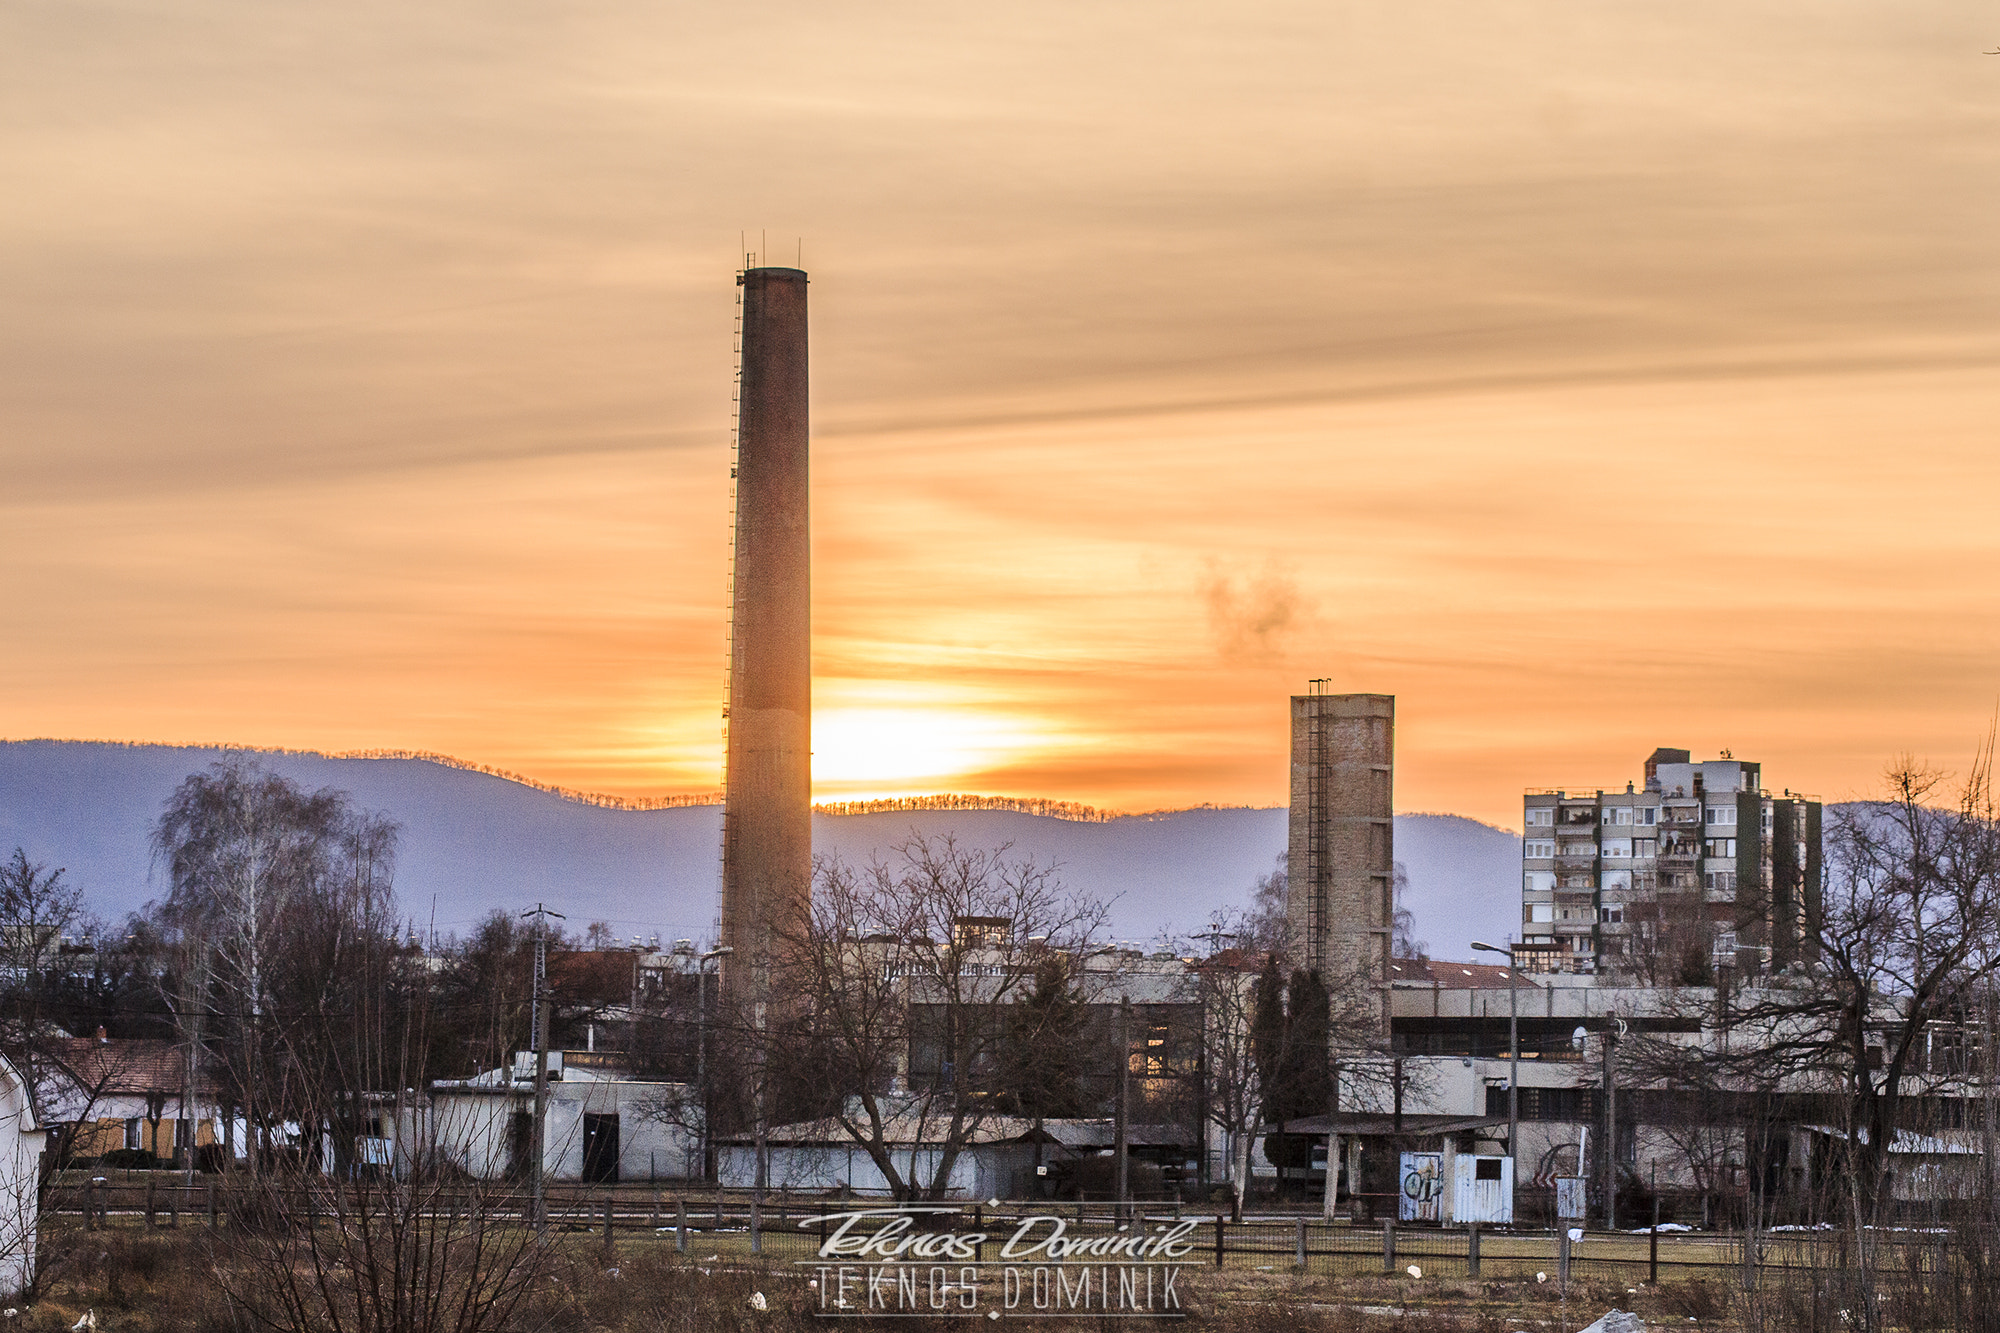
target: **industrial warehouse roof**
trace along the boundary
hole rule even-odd
[[[1394,1137],[1399,1133],[1397,1118],[1387,1114],[1343,1112],[1330,1117],[1326,1115],[1305,1117],[1285,1122],[1282,1130],[1288,1134],[1308,1136],[1336,1133],[1361,1137]],[[1430,1137],[1506,1125],[1509,1119],[1504,1115],[1471,1117],[1431,1114],[1406,1114],[1400,1118],[1400,1133],[1405,1136]]]
[[[1429,960],[1393,959],[1390,965],[1391,987],[1436,987],[1448,989],[1510,989],[1509,969],[1508,965]],[[1540,985],[1530,973],[1522,972],[1518,984],[1523,989],[1539,989]]]
[[[1897,1128],[1893,1133],[1889,1148],[1890,1154],[1943,1155],[1984,1155],[1974,1131],[1944,1131],[1940,1133],[1922,1134]],[[1849,1138],[1846,1131],[1835,1127],[1816,1125],[1800,1126],[1809,1133],[1841,1140]],[[1869,1142],[1869,1130],[1864,1126],[1857,1129],[1857,1137],[1863,1145]]]

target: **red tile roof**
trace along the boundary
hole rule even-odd
[[[185,1048],[167,1040],[74,1038],[58,1041],[49,1052],[50,1059],[83,1089],[100,1094],[142,1094],[155,1091],[178,1095],[186,1075]],[[208,1081],[200,1080],[204,1092]]]

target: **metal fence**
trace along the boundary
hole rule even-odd
[[[1756,1286],[1769,1274],[1845,1272],[1857,1263],[1852,1232],[1777,1230],[1754,1234],[1677,1231],[1585,1232],[1574,1241],[1567,1230],[1383,1224],[1371,1226],[1299,1216],[1255,1216],[1239,1222],[1170,1205],[1048,1204],[961,1205],[950,1227],[987,1233],[978,1261],[999,1263],[1002,1244],[1031,1218],[1045,1231],[1057,1222],[1070,1239],[1180,1229],[1185,1263],[1317,1275],[1408,1274],[1414,1266],[1423,1279],[1593,1279],[1636,1283],[1708,1278]],[[888,1205],[886,1201],[705,1191],[669,1193],[643,1186],[595,1186],[549,1185],[544,1204],[551,1230],[595,1239],[611,1248],[661,1244],[697,1258],[750,1254],[778,1261],[810,1260],[840,1212]],[[44,1216],[82,1226],[224,1227],[248,1192],[240,1178],[166,1182],[137,1174],[58,1181],[45,1197]],[[1877,1272],[1891,1278],[1944,1271],[1953,1262],[1955,1238],[1945,1232],[1888,1228],[1869,1237]],[[261,1193],[307,1223],[356,1214],[366,1195],[379,1216],[384,1187],[317,1181],[264,1186]],[[424,1208],[527,1224],[533,1199],[523,1188],[470,1184],[427,1191]]]

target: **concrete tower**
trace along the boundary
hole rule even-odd
[[[1288,845],[1288,923],[1308,967],[1318,970],[1333,991],[1387,985],[1393,917],[1393,808],[1394,696],[1367,694],[1314,694],[1292,697],[1291,797]]]
[[[722,942],[735,950],[724,966],[725,986],[741,998],[764,1000],[774,933],[809,905],[811,865],[811,714],[807,274],[795,268],[751,268],[740,274],[742,325],[723,860]]]

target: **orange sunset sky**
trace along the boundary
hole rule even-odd
[[[734,283],[740,241],[813,274],[816,781],[821,799],[952,790],[1055,797],[1126,809],[1284,800],[1286,697],[1312,677],[1399,696],[1399,805],[1515,823],[1523,785],[1623,783],[1659,743],[1762,760],[1770,783],[1851,798],[1902,750],[1960,769],[2000,703],[2000,56],[2000,11],[1964,0],[1194,4],[640,4],[12,0],[0,5],[0,624],[0,735],[433,750],[572,786],[639,797],[714,789],[719,773]]]

